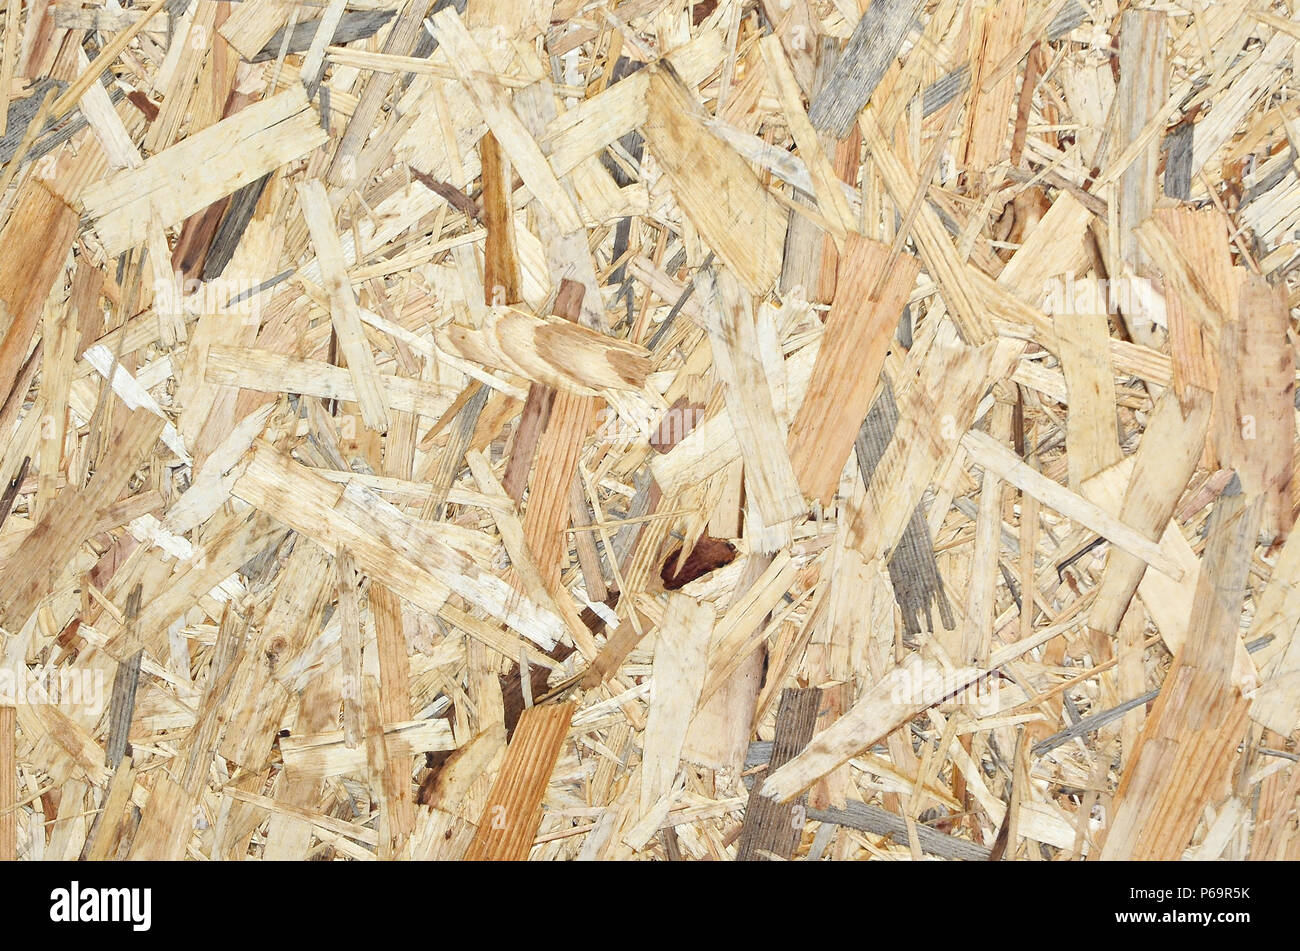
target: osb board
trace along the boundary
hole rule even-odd
[[[155,3],[5,5],[0,241],[0,859],[1019,859],[1296,857],[1300,682],[1295,395],[1300,207],[1293,69],[1300,24],[1257,2],[666,0]]]

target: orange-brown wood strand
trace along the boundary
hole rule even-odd
[[[488,131],[480,142],[482,177],[482,205],[487,234],[485,244],[484,287],[486,303],[497,305],[513,304],[521,299],[520,278],[517,260],[511,193],[512,174],[509,162],[492,133]]]
[[[568,541],[565,532],[570,520],[570,495],[583,443],[595,424],[598,398],[557,391],[535,383],[530,391],[520,423],[520,436],[536,439],[532,454],[535,460],[524,516],[525,537],[543,573],[543,579],[551,591],[559,584],[562,567],[567,563]],[[557,316],[576,323],[585,291],[581,284],[565,279],[553,309]],[[526,471],[530,447],[517,443],[510,460],[520,459],[519,467]],[[507,467],[507,475],[515,478],[518,490],[518,470]]]
[[[43,305],[63,267],[66,255],[79,226],[79,217],[76,211],[46,188],[39,180],[31,179],[23,186],[0,239],[0,323],[3,327],[3,336],[0,340],[0,401],[7,397],[28,354],[35,331],[40,322]]]
[[[16,711],[14,707],[0,705],[0,861],[17,861],[17,794]]]
[[[838,286],[804,402],[790,430],[789,453],[800,486],[806,496],[828,503],[836,490],[841,472],[866,414],[903,307],[919,269],[919,260],[900,254],[874,301],[868,297],[891,253],[888,245],[850,234],[840,260]]]
[[[469,860],[520,861],[527,859],[541,818],[540,806],[564,743],[575,708],[572,702],[530,707],[521,715],[499,776],[490,793],[480,819],[477,831],[464,858]]]

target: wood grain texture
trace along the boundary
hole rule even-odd
[[[96,471],[90,482],[80,492],[64,493],[49,506],[41,520],[7,561],[0,585],[0,618],[7,627],[20,628],[52,585],[57,572],[63,569],[73,553],[89,536],[100,513],[116,500],[158,439],[164,422],[146,411],[129,414],[114,441],[114,453],[108,463]]]
[[[1235,643],[1226,619],[1235,618],[1244,588],[1249,556],[1263,512],[1263,497],[1248,503],[1235,484],[1216,510],[1193,609],[1193,624],[1186,643],[1177,655],[1139,739],[1133,765],[1116,793],[1116,816],[1108,832],[1101,856],[1105,860],[1145,859],[1168,860],[1180,857],[1205,806],[1225,799],[1233,754],[1246,729],[1248,702],[1230,681]]]
[[[488,312],[477,331],[455,327],[438,336],[439,346],[464,358],[519,375],[555,388],[587,396],[597,395],[601,389],[639,389],[650,367],[644,348],[562,320],[546,320],[516,309],[496,308]]]
[[[464,856],[468,861],[519,861],[528,857],[540,818],[539,809],[550,776],[567,736],[574,709],[570,702],[532,707],[523,714],[506,754],[505,762],[489,796],[475,835]]]
[[[827,318],[811,380],[799,411],[792,423],[788,449],[802,493],[827,505],[838,484],[840,475],[871,402],[903,307],[921,265],[911,255],[894,259],[883,286],[876,290],[881,271],[892,261],[887,245],[850,235],[840,258],[836,295]]]
[[[775,525],[796,517],[804,508],[799,483],[781,437],[782,427],[776,415],[771,385],[758,354],[759,346],[752,302],[736,278],[724,271],[717,273],[706,271],[700,276],[702,296],[708,301],[707,329],[713,361],[723,388],[728,415],[735,430],[740,452],[746,466],[746,483],[766,525]]]
[[[871,4],[858,20],[839,60],[825,87],[810,106],[809,117],[815,126],[833,132],[838,138],[843,138],[880,83],[922,7],[920,0],[885,0]]]
[[[567,566],[569,541],[565,534],[569,521],[569,495],[577,470],[582,443],[595,424],[598,402],[595,398],[561,391],[556,396],[544,430],[540,433],[524,518],[525,534],[544,571],[547,584],[553,590],[559,585],[561,572]]]
[[[44,302],[63,264],[77,227],[76,212],[39,182],[31,182],[21,188],[19,198],[0,238],[0,319],[5,326],[0,342],[0,390],[8,397],[27,355],[40,320]]]
[[[700,233],[751,293],[764,294],[775,282],[780,273],[782,244],[785,236],[786,216],[738,153],[718,145],[701,124],[703,109],[670,64],[662,63],[651,69],[647,94],[648,112],[642,131],[651,152],[674,183],[677,201]],[[697,160],[703,150],[713,155],[709,164],[703,167]]]
[[[963,0],[494,0],[10,3],[0,14],[0,710],[0,857],[31,861],[736,860],[1279,860],[1298,856],[1300,682],[1295,393],[1300,215],[1294,21],[1257,3],[1140,4]],[[998,926],[1009,935],[1043,904],[1030,889]]]
[[[140,243],[151,216],[156,214],[165,225],[174,224],[276,168],[311,151],[327,139],[316,114],[301,91],[289,91],[272,97],[193,135],[145,161],[137,168],[124,170],[84,192],[82,201],[109,253],[118,254]]]
[[[387,430],[389,424],[385,398],[379,383],[376,366],[362,327],[357,302],[347,277],[343,250],[333,224],[333,214],[324,187],[314,180],[300,186],[298,195],[303,214],[314,245],[326,291],[329,296],[331,323],[357,393],[357,401],[366,425],[381,432]]]
[[[756,783],[751,792],[737,848],[736,861],[768,860],[769,856],[790,859],[801,836],[806,809],[802,802],[781,806],[762,796]],[[800,690],[790,689],[783,691],[776,719],[776,731],[773,739],[769,768],[776,769],[799,753],[812,737],[823,692],[815,687]]]
[[[1248,494],[1262,494],[1267,501],[1261,529],[1263,542],[1286,538],[1294,521],[1294,454],[1289,448],[1295,437],[1295,355],[1288,348],[1279,351],[1276,342],[1288,333],[1289,311],[1282,292],[1257,276],[1242,276],[1237,320],[1224,322],[1219,352],[1220,377],[1215,425],[1216,446],[1224,465],[1237,471]]]
[[[17,764],[16,712],[12,705],[0,705],[0,861],[12,862],[18,859]]]

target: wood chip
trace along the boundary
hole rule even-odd
[[[1296,367],[1300,204],[1293,70],[1300,31],[1281,7],[1022,0],[462,1],[10,3],[0,17],[0,860],[403,860],[1294,859],[1300,686]]]

